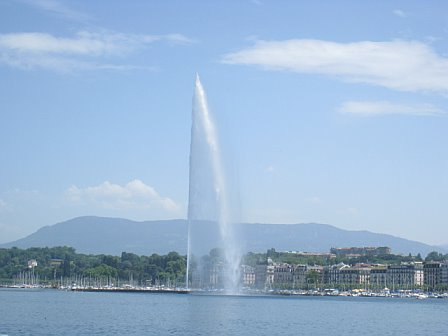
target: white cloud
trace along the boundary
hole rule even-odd
[[[192,44],[197,43],[197,41],[193,39],[189,38],[184,35],[180,34],[169,34],[165,35],[163,35],[157,36],[161,39],[164,40],[177,44],[189,45]]]
[[[393,9],[393,14],[402,18],[408,17],[408,13],[404,12],[404,11],[399,9],[395,9],[394,11]]]
[[[75,203],[84,203],[93,205],[102,208],[118,210],[141,209],[151,209],[162,210],[173,213],[178,212],[180,207],[170,198],[159,195],[153,187],[145,184],[140,180],[136,179],[123,186],[106,181],[97,186],[82,188],[75,186],[70,187],[66,192],[67,199]]]
[[[12,50],[22,53],[43,53],[58,54],[97,55],[118,54],[134,48],[140,44],[147,42],[152,42],[157,38],[142,36],[128,36],[121,34],[101,34],[82,31],[77,33],[75,37],[69,38],[56,37],[46,33],[39,33],[35,32],[29,33],[13,33],[0,35],[0,46],[5,49]]]
[[[223,56],[222,62],[231,64],[255,65],[271,70],[278,70],[328,75],[338,77],[346,81],[376,85],[400,91],[427,91],[448,94],[448,58],[439,55],[429,46],[421,42],[396,40],[387,42],[380,42],[366,41],[350,43],[338,43],[329,41],[302,39],[281,41],[257,41],[254,46]]]
[[[447,113],[436,106],[429,104],[402,104],[385,101],[346,101],[337,109],[340,113],[363,116],[371,117],[385,115],[402,115],[425,116],[439,116],[444,115]]]
[[[110,64],[103,60],[115,57],[124,57],[157,41],[162,41],[179,44],[193,43],[194,42],[181,34],[161,35],[144,35],[115,33],[107,31],[92,32],[88,31],[79,31],[74,37],[59,37],[46,33],[35,32],[0,34],[0,62],[9,66],[25,69],[40,68],[64,72],[79,70],[107,69],[116,70],[125,70],[146,68],[154,69],[150,67],[144,67],[125,64]]]
[[[19,0],[19,1],[32,6],[53,14],[66,18],[78,21],[84,21],[90,19],[89,15],[73,9],[58,1],[54,0]]]

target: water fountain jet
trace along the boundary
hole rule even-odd
[[[241,255],[235,234],[234,226],[229,205],[229,194],[218,138],[217,130],[207,102],[206,95],[198,75],[196,75],[195,92],[193,100],[190,157],[188,220],[188,238],[186,287],[190,288],[189,276],[192,272],[193,260],[199,256],[194,254],[194,248],[202,242],[195,240],[195,236],[200,236],[198,230],[204,225],[213,225],[218,228],[219,239],[223,252],[223,259],[218,267],[216,260],[209,261],[208,268],[201,264],[200,259],[195,261],[196,265],[194,287],[206,287],[211,285],[221,285],[226,293],[234,294],[238,292],[240,281],[240,265]]]

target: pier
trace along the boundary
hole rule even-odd
[[[185,289],[167,288],[156,288],[148,287],[136,288],[108,287],[74,287],[69,288],[69,290],[79,292],[103,292],[126,293],[147,293],[170,294],[188,294],[191,292]]]

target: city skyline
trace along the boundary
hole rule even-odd
[[[447,159],[448,28],[444,14],[448,4],[442,1],[381,1],[369,4],[349,1],[316,4],[303,1],[286,1],[280,5],[275,1],[256,0],[241,2],[155,2],[135,1],[130,4],[47,0],[5,0],[0,3],[0,84],[1,93],[0,243],[22,238],[41,227],[84,215],[122,217],[137,220],[186,218],[188,195],[188,168],[192,103],[195,75],[199,73],[216,119],[230,177],[228,183],[240,200],[241,222],[282,223],[326,223],[345,229],[386,233],[431,244],[446,244],[448,210],[443,201],[448,198]]]

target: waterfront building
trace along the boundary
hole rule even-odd
[[[274,277],[273,282],[274,282],[276,286],[290,286],[293,282],[293,266],[289,264],[285,263],[276,263],[272,266],[274,266]]]
[[[424,282],[424,278],[423,265],[421,262],[416,262],[414,263],[403,263],[399,265],[390,265],[387,270],[387,281],[388,285],[392,290],[399,289],[410,289],[422,286]]]
[[[448,262],[446,262],[442,264],[441,271],[441,285],[448,288]]]
[[[194,288],[202,288],[202,280],[200,271],[196,269],[193,269],[191,272],[191,287]]]
[[[324,272],[324,267],[319,265],[307,265],[307,285],[311,284],[315,286],[316,287],[318,287],[323,284]]]
[[[268,257],[268,262],[265,264],[260,264],[256,265],[255,270],[255,285],[256,287],[261,289],[272,288],[272,284],[274,283],[274,266],[272,260]]]
[[[309,285],[316,286],[324,283],[324,267],[317,265],[305,265],[299,264],[293,265],[286,263],[269,263],[267,264],[256,265],[255,270],[255,286],[258,288],[308,288]]]
[[[424,286],[429,290],[434,290],[442,288],[448,288],[448,262],[425,262],[423,266],[424,276]]]
[[[293,288],[305,288],[307,283],[308,265],[300,264],[298,264],[294,266],[293,275]]]
[[[250,287],[254,285],[255,285],[256,274],[255,271],[255,267],[254,267],[247,265],[243,265],[241,266],[242,284],[243,286]]]
[[[370,273],[370,288],[375,289],[382,289],[387,288],[387,275],[388,267],[385,265],[375,265],[371,268]]]
[[[328,266],[324,268],[323,281],[326,284],[330,285],[330,287],[334,287],[341,284],[341,278],[340,280],[341,271],[342,269],[349,268],[351,266],[345,264],[341,262],[341,263],[334,265]]]
[[[49,261],[50,267],[54,267],[55,268],[59,267],[63,264],[64,260],[62,259],[50,259],[50,263]]]
[[[406,262],[394,265],[370,264],[361,264],[349,265],[342,263],[323,267],[315,265],[279,263],[273,263],[269,257],[267,263],[255,266],[253,273],[256,280],[246,280],[245,285],[252,283],[259,288],[289,288],[302,289],[316,287],[352,289],[358,288],[380,290],[387,288],[394,290],[405,290],[418,289],[424,287],[429,290],[448,288],[448,262]],[[388,247],[382,248],[346,248],[352,252],[360,252],[355,249],[364,249],[364,253],[386,253],[391,251]],[[246,271],[249,275],[252,271]]]
[[[370,282],[370,267],[363,265],[356,265],[351,267],[341,269],[339,277],[340,281],[339,285],[348,286],[346,287],[354,288],[362,286],[367,287]]]
[[[317,265],[310,265],[298,264],[293,266],[292,273],[292,288],[306,288],[310,285],[316,286],[320,284],[324,283],[324,267]]]

